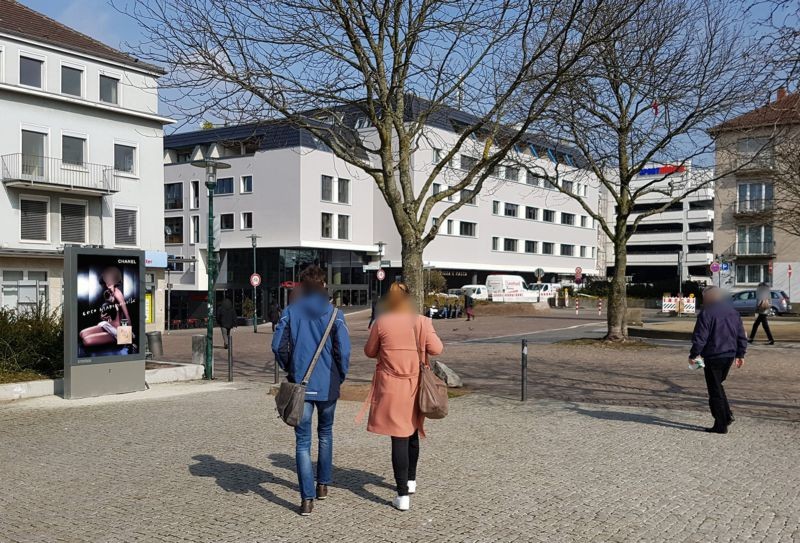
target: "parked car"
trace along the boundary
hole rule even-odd
[[[465,285],[460,289],[464,295],[469,295],[475,300],[488,300],[488,291],[486,285],[474,284]]]
[[[741,314],[755,314],[757,311],[758,299],[757,301],[756,290],[746,290],[732,294],[732,302],[735,309]],[[772,305],[768,313],[770,315],[780,315],[791,312],[791,306],[789,297],[784,291],[776,290],[771,290],[771,295]]]

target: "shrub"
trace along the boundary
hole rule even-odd
[[[34,307],[19,309],[0,308],[0,371],[13,372],[33,372],[51,378],[61,377],[63,373],[63,323],[61,309],[49,311],[43,303]]]

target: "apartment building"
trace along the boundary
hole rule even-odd
[[[158,79],[163,72],[71,29],[16,2],[7,0],[0,1],[0,109],[4,118],[0,134],[0,305],[7,307],[25,307],[43,301],[54,309],[63,303],[63,248],[69,244],[119,248],[147,250],[148,329],[157,329],[163,325],[165,259],[163,229],[163,169],[162,164],[163,126],[171,121],[158,114]]]
[[[629,240],[627,246],[627,273],[633,283],[668,283],[672,281],[677,289],[678,281],[690,280],[704,282],[711,282],[710,264],[714,261],[713,241],[714,233],[714,201],[713,170],[705,168],[697,168],[688,163],[679,165],[663,164],[654,164],[642,169],[631,186],[633,191],[648,185],[650,192],[636,199],[627,227],[632,230],[634,222],[643,214],[669,204],[665,211],[643,218]],[[616,207],[606,192],[601,192],[602,205],[609,220],[613,220]],[[614,246],[606,236],[605,241],[607,273],[613,273]],[[694,191],[680,201],[670,204],[674,196]]]
[[[219,221],[221,269],[217,283],[218,297],[226,290],[237,306],[253,295],[247,279],[254,270],[251,236],[257,235],[256,269],[264,278],[257,302],[260,315],[272,302],[285,303],[285,286],[291,284],[306,265],[316,262],[328,268],[330,290],[337,304],[367,305],[378,288],[374,273],[383,266],[389,281],[401,275],[401,243],[388,209],[372,179],[338,158],[311,135],[279,120],[176,134],[165,137],[165,245],[174,262],[169,272],[173,292],[171,317],[178,323],[200,317],[205,308],[207,221],[207,198],[202,171],[190,163],[203,158],[218,158],[232,166],[219,172],[213,207]],[[535,282],[535,270],[542,267],[547,281],[572,278],[578,266],[588,275],[596,274],[596,225],[577,203],[520,166],[527,162],[552,171],[558,164],[565,186],[597,206],[597,189],[569,152],[539,139],[518,145],[513,157],[494,171],[479,195],[467,189],[457,197],[467,199],[466,205],[445,220],[436,239],[424,251],[425,268],[441,270],[451,287],[483,281],[489,273],[515,273]],[[456,123],[465,121],[465,113],[449,110],[428,125],[413,158],[415,190],[420,190],[435,161],[439,160],[458,137]],[[474,162],[482,144],[475,140],[458,155],[430,189],[437,192],[457,181]],[[350,123],[363,139],[375,136],[363,118],[353,117]],[[448,202],[435,208],[431,221]]]
[[[785,89],[779,89],[774,101],[711,129],[716,145],[715,154],[717,171],[730,172],[716,182],[716,215],[714,248],[724,266],[716,279],[722,285],[732,289],[752,288],[762,281],[788,293],[795,299],[800,295],[797,277],[792,283],[790,270],[800,270],[800,239],[781,230],[775,224],[775,212],[782,205],[774,189],[775,178],[784,170],[783,158],[797,145],[797,138],[800,134],[800,93],[787,93]]]

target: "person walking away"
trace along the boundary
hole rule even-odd
[[[280,309],[277,303],[273,302],[269,308],[269,312],[268,317],[271,323],[273,334],[275,331],[278,323],[280,319],[281,313]]]
[[[723,292],[717,287],[708,287],[703,292],[703,310],[698,314],[693,334],[689,359],[692,364],[698,356],[702,356],[705,365],[704,370],[709,398],[709,407],[714,420],[714,426],[705,430],[708,432],[726,434],[729,426],[734,420],[723,384],[733,363],[739,368],[743,365],[747,346],[747,338],[741,318],[729,301],[723,298]]]
[[[767,336],[769,345],[774,345],[774,337],[772,336],[768,321],[768,315],[772,307],[771,294],[771,289],[764,281],[758,285],[756,292],[757,303],[756,316],[748,341],[750,344],[754,341],[759,325],[762,325]]]
[[[229,348],[228,341],[229,335],[232,329],[236,327],[237,315],[231,299],[226,296],[221,303],[217,313],[217,318],[223,337],[224,350]]]
[[[371,330],[363,352],[370,358],[378,358],[370,395],[371,401],[367,430],[377,434],[391,436],[391,455],[397,494],[392,505],[401,512],[410,509],[410,495],[416,492],[417,465],[419,457],[419,438],[425,435],[423,425],[424,418],[419,410],[417,397],[418,393],[421,356],[438,355],[443,351],[443,345],[434,328],[431,319],[417,314],[413,307],[408,287],[402,283],[397,282],[392,284],[385,300],[385,312],[380,316]]]
[[[306,516],[311,514],[315,499],[324,500],[328,495],[328,487],[332,481],[333,435],[334,415],[341,385],[344,381],[348,372],[351,346],[348,329],[343,314],[331,305],[328,299],[325,281],[327,274],[317,266],[313,265],[305,269],[300,276],[302,295],[293,300],[292,304],[286,307],[273,337],[272,349],[281,368],[287,371],[290,382],[300,383],[308,369],[333,313],[338,312],[335,321],[325,345],[307,384],[303,416],[299,426],[295,428],[296,440],[296,466],[301,496],[300,514]],[[315,409],[317,414],[318,455],[316,485],[311,460],[312,416]]]
[[[470,295],[465,295],[465,302],[464,304],[465,308],[465,312],[467,316],[466,321],[475,320],[474,309],[474,298]]]

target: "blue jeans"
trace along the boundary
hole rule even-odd
[[[296,440],[296,464],[299,483],[302,499],[316,499],[315,481],[311,459],[312,419],[314,408],[318,409],[318,458],[316,483],[328,485],[332,482],[332,460],[333,438],[332,434],[336,404],[336,400],[323,402],[313,401],[306,401],[302,420],[299,426],[295,428]]]

